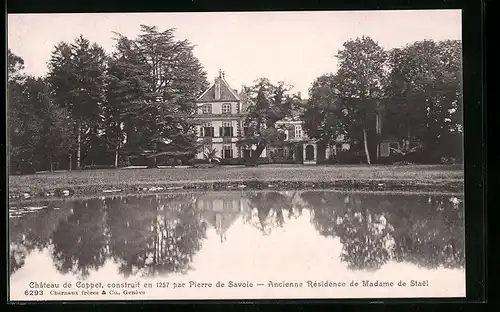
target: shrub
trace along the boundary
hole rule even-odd
[[[277,157],[271,160],[273,164],[296,164],[297,162],[296,160],[282,157]]]
[[[270,162],[269,158],[267,157],[260,157],[258,160],[258,164],[269,164]]]
[[[127,156],[123,156],[125,157],[120,157],[118,160],[118,167],[127,167],[132,165],[129,157]]]
[[[338,151],[336,157],[336,163],[341,164],[359,164],[363,162],[363,160],[364,156],[353,152],[347,151]]]
[[[452,165],[457,164],[457,162],[455,158],[453,157],[441,157],[440,163],[443,164],[448,165]]]
[[[413,163],[409,161],[405,160],[401,160],[403,161],[399,161],[392,163],[395,165],[404,166],[408,165],[412,165]]]
[[[243,165],[245,164],[245,160],[242,158],[229,158],[225,159],[221,159],[220,161],[220,165]]]
[[[98,165],[92,164],[94,165],[86,165],[82,167],[82,170],[89,170],[106,169],[110,169],[115,167],[112,165]]]
[[[197,158],[189,160],[188,164],[191,165],[195,165],[206,164],[210,163],[208,161],[208,159],[198,159]]]
[[[197,163],[192,165],[193,168],[213,168],[221,165],[218,164],[220,163],[214,162],[210,163],[206,162],[207,163]]]

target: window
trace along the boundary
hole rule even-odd
[[[226,103],[222,105],[222,113],[228,114],[226,113],[231,113],[231,104]]]
[[[233,156],[233,152],[231,146],[224,146],[223,149],[223,158],[228,159],[228,158],[232,158]]]
[[[246,137],[250,135],[249,131],[249,127],[243,127],[243,136]]]
[[[206,210],[213,210],[213,200],[203,200],[203,209]]]
[[[229,200],[223,200],[223,209],[226,210],[233,210],[233,201]]]
[[[202,106],[203,112],[203,114],[212,114],[212,105],[210,104],[205,104]]]
[[[220,136],[223,137],[233,137],[233,128],[231,123],[230,121],[228,122],[222,122],[222,126],[220,129]]]
[[[298,126],[295,126],[295,137],[300,138],[302,137],[302,129],[300,125],[296,125]]]
[[[214,128],[212,127],[204,127],[203,130],[204,137],[214,137]]]
[[[292,127],[290,128],[289,128],[287,133],[288,135],[288,139],[294,139],[295,137],[295,132],[293,127]]]
[[[203,137],[214,137],[214,129],[211,124],[212,123],[208,122],[203,124],[200,130],[200,136]]]

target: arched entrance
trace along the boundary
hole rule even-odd
[[[314,152],[314,147],[311,145],[307,145],[305,151],[306,156],[305,159],[307,161],[314,161],[315,157]]]

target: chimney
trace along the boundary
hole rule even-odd
[[[219,74],[219,75],[215,80],[215,100],[220,100],[221,96],[221,84],[222,72],[220,69]]]

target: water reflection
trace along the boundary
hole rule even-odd
[[[393,195],[355,194],[332,192],[289,192],[281,192],[176,194],[135,197],[121,197],[46,203],[35,209],[24,209],[25,213],[19,214],[20,208],[11,208],[10,229],[10,276],[22,269],[28,257],[35,251],[47,250],[59,275],[71,274],[84,279],[112,261],[122,276],[152,276],[173,273],[183,274],[207,265],[192,260],[203,249],[215,248],[215,243],[226,245],[228,240],[244,237],[249,243],[243,246],[248,252],[260,248],[251,242],[257,238],[247,231],[228,231],[233,228],[255,229],[262,238],[269,237],[276,231],[292,233],[288,236],[274,236],[277,251],[281,244],[295,244],[287,240],[299,240],[303,227],[286,226],[306,216],[310,225],[316,232],[316,240],[329,238],[333,250],[339,240],[341,248],[338,258],[350,270],[378,270],[387,262],[410,263],[429,269],[441,266],[448,268],[464,268],[464,235],[463,202],[460,197],[440,195]],[[320,254],[331,254],[330,250],[320,250]],[[222,256],[219,264],[224,265],[224,253]],[[210,228],[216,235],[207,235]],[[312,247],[316,241],[308,241]]]

